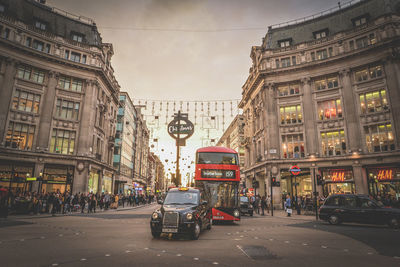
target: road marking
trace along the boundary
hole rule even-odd
[[[325,249],[329,247],[326,246],[321,246],[321,248]]]
[[[110,257],[112,255],[108,254],[105,254],[106,257]]]
[[[244,251],[240,245],[236,245],[239,250],[243,252],[242,253],[246,255],[250,260],[252,258]]]
[[[220,263],[216,262],[211,263],[214,265],[218,265]]]
[[[83,258],[79,261],[86,261],[88,259]]]
[[[193,260],[198,261],[200,259],[198,258],[193,258]]]
[[[400,256],[394,256],[395,259],[400,259]]]
[[[63,235],[64,234],[59,234],[59,237],[62,237]]]
[[[306,243],[301,244],[304,246],[305,246],[309,245]]]
[[[273,241],[275,239],[270,238],[272,239],[269,239],[269,241]]]
[[[167,251],[163,250],[162,249],[162,253],[165,253]]]
[[[242,235],[239,237],[243,238],[245,236]]]
[[[79,235],[79,233],[75,233],[75,235]]]
[[[373,255],[373,253],[371,252],[366,253],[369,255]]]
[[[159,257],[162,255],[158,254],[156,255]]]
[[[24,239],[20,239],[21,242],[26,241]]]
[[[260,239],[258,237],[254,237],[254,239]]]
[[[283,241],[288,244],[289,243],[291,242],[289,241]]]
[[[43,236],[41,236],[40,239],[45,239],[45,237]]]
[[[58,263],[53,263],[52,266],[58,266]]]
[[[129,250],[124,251],[127,253],[128,253],[132,252]]]
[[[175,256],[179,257],[183,255],[182,254],[178,254]]]
[[[150,249],[146,247],[143,249],[147,250]]]

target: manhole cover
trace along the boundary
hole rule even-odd
[[[277,256],[268,250],[263,246],[238,246],[238,247],[245,255],[254,260],[264,260],[277,259]]]

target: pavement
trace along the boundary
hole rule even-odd
[[[283,211],[275,211],[273,217],[266,215],[242,216],[240,223],[213,225],[212,230],[204,230],[198,240],[191,240],[185,236],[172,237],[164,236],[158,239],[152,238],[149,225],[151,213],[158,205],[152,204],[137,208],[80,215],[48,217],[36,217],[32,216],[22,217],[15,216],[0,222],[0,258],[2,267],[37,266],[97,266],[216,266],[310,266],[339,267],[354,266],[400,266],[400,230],[379,226],[348,224],[333,226],[321,221],[315,221],[315,216],[297,215],[288,218]]]

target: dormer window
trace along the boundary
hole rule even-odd
[[[34,24],[36,28],[42,30],[46,30],[47,26],[48,25],[44,22],[39,20],[35,20],[35,24]]]
[[[290,39],[287,39],[278,41],[278,44],[280,48],[288,47],[291,46],[292,42],[292,41],[291,37]]]
[[[71,35],[72,40],[76,41],[77,42],[82,43],[84,39],[84,35],[79,33],[72,32]]]
[[[324,29],[313,33],[315,39],[318,39],[316,40],[324,38],[328,36],[328,29]]]
[[[364,15],[363,15],[359,17],[353,18],[352,21],[353,25],[356,27],[360,26],[367,23],[368,21],[368,17],[370,17],[366,14]]]

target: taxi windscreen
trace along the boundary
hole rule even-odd
[[[189,192],[184,192],[178,191],[180,192],[168,192],[163,204],[166,205],[190,205],[192,204],[197,205],[198,203],[198,195],[197,193]]]

